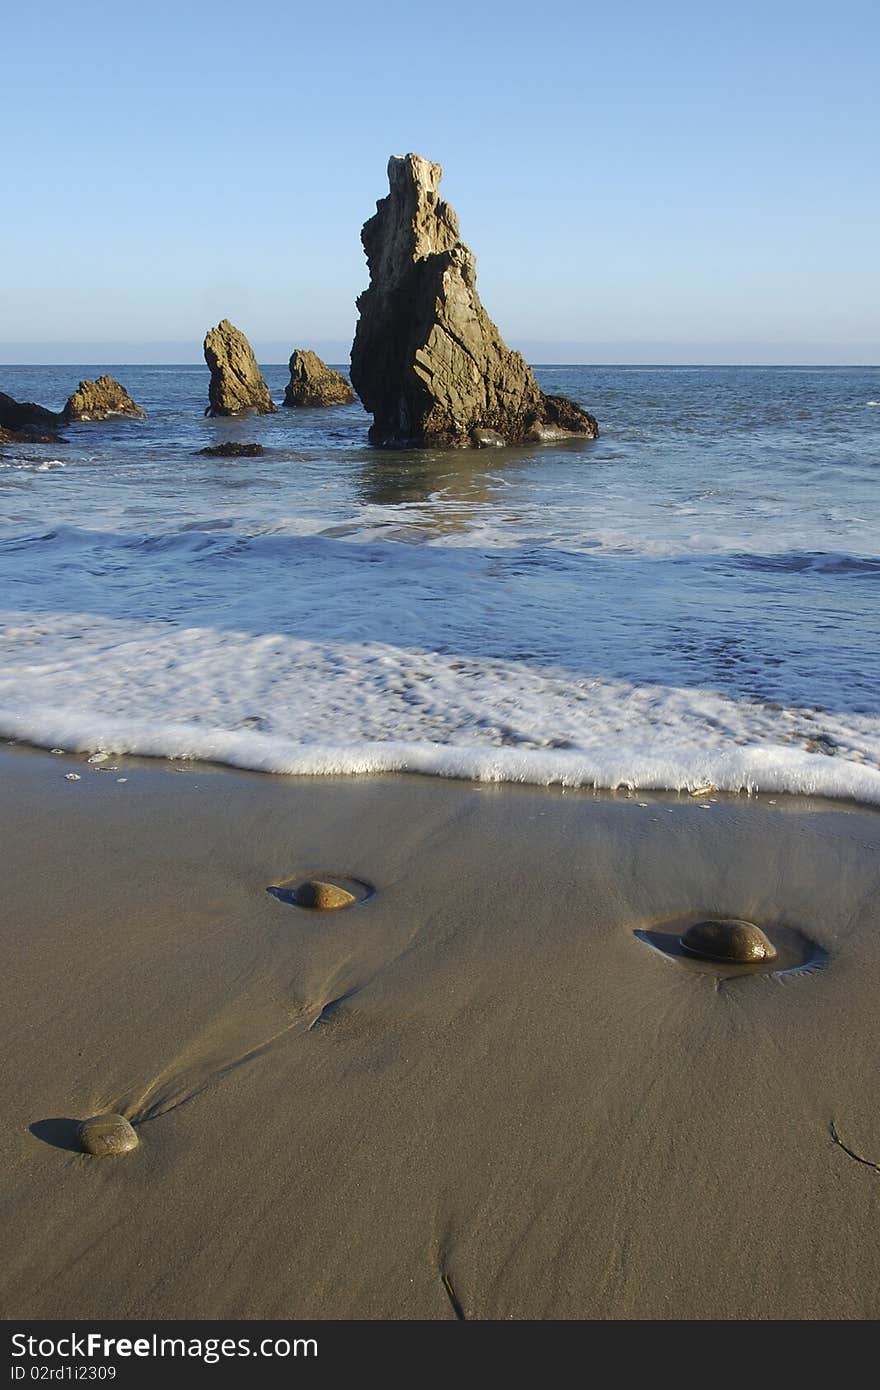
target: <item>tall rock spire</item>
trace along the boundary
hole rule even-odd
[[[476,289],[475,257],[460,239],[457,214],[438,194],[442,167],[413,153],[390,158],[388,169],[390,192],[363,227],[362,238],[370,273],[370,285],[357,300],[360,316],[352,349],[351,378],[365,408],[375,416],[369,439],[379,446],[454,446],[513,444],[571,436],[594,438],[599,434],[595,418],[566,398],[544,395],[521,355],[508,349],[483,307]]]
[[[247,338],[228,319],[222,319],[219,325],[209,330],[204,341],[204,355],[211,374],[207,414],[218,416],[231,416],[250,412],[262,414],[274,413],[276,409]]]

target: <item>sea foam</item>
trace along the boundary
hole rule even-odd
[[[0,735],[67,750],[194,758],[263,771],[314,775],[403,771],[480,780],[580,786],[681,789],[710,784],[721,790],[793,792],[880,802],[880,718],[770,706],[731,698],[717,691],[581,677],[560,667],[452,655],[368,642],[316,642],[275,633],[255,634],[154,622],[144,625],[89,616],[5,614],[8,659],[0,676]]]
[[[880,806],[880,772],[874,768],[771,745],[722,750],[709,754],[691,747],[618,746],[606,753],[388,742],[357,745],[302,745],[252,731],[206,730],[195,726],[128,723],[84,713],[35,710],[26,717],[0,708],[0,732],[8,737],[80,753],[98,746],[107,752],[173,759],[196,759],[260,772],[307,776],[350,775],[397,772],[485,782],[637,790],[691,790],[700,786],[733,793],[771,792],[849,799]]]

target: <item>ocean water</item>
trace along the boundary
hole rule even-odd
[[[147,421],[71,425],[65,446],[0,446],[0,735],[53,747],[216,759],[246,768],[312,774],[398,769],[483,779],[607,787],[790,791],[880,800],[880,369],[542,367],[536,372],[545,390],[567,394],[598,414],[602,438],[514,450],[386,453],[366,445],[368,418],[358,405],[231,421],[205,420],[205,367],[107,367],[148,411]],[[0,390],[58,408],[91,368],[0,367]],[[211,459],[194,451],[225,439],[261,442],[269,452],[257,459]],[[263,368],[278,401],[288,372],[281,366]]]

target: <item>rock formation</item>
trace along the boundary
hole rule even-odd
[[[32,403],[21,403],[0,391],[0,442],[52,443],[63,442],[57,431],[65,422],[63,415]]]
[[[145,411],[132,400],[123,386],[108,375],[102,375],[95,381],[81,381],[77,390],[69,397],[63,412],[66,421],[96,421],[118,416],[143,420]]]
[[[52,431],[42,431],[37,427],[30,427],[18,430],[13,430],[0,426],[0,444],[11,443],[44,444],[53,444],[67,442],[63,437]]]
[[[475,257],[459,238],[457,214],[437,194],[442,168],[413,153],[388,161],[390,195],[377,203],[377,212],[363,227],[362,238],[370,273],[370,286],[357,300],[360,316],[352,349],[351,380],[364,405],[375,416],[369,440],[381,446],[487,446],[575,436],[594,438],[599,434],[595,418],[565,398],[544,395],[521,355],[508,349],[481,304],[476,288]]]
[[[205,447],[194,452],[199,456],[218,457],[255,457],[264,455],[266,451],[264,446],[257,443],[240,443],[233,441],[226,441],[217,445]]]
[[[204,341],[204,355],[211,372],[209,391],[209,405],[205,413],[214,416],[233,416],[249,412],[268,414],[277,411],[246,336],[224,318],[218,326],[209,330]]]
[[[343,376],[326,365],[315,352],[296,348],[289,360],[290,376],[283,403],[286,407],[313,406],[326,406],[352,403],[355,398],[352,389]]]
[[[0,425],[11,430],[19,430],[31,428],[50,429],[63,424],[63,415],[33,403],[22,403],[0,391]]]

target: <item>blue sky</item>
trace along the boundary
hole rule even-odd
[[[491,3],[298,5],[271,0],[67,5],[46,0],[6,13],[0,113],[4,135],[0,361],[199,360],[204,329],[226,315],[247,332],[263,360],[283,360],[295,344],[344,360],[355,323],[354,297],[367,284],[359,228],[386,190],[387,155],[414,149],[444,164],[443,192],[459,213],[463,238],[477,254],[480,295],[507,340],[536,361],[879,362],[880,350],[879,7],[874,3],[682,3]]]

